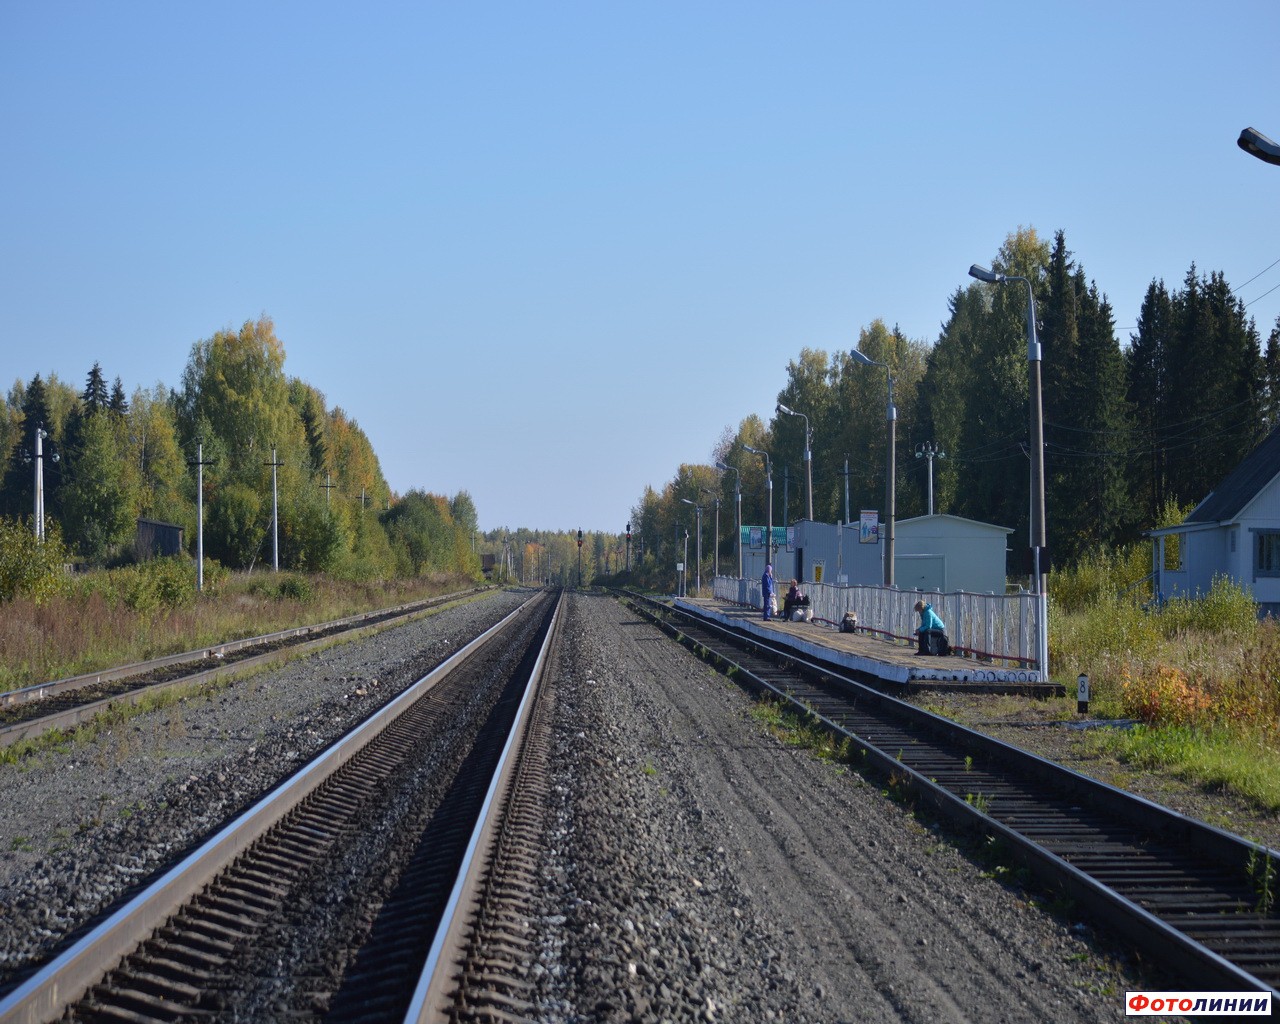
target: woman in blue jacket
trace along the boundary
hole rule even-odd
[[[916,631],[918,638],[918,647],[917,654],[948,654],[950,649],[943,621],[934,611],[932,605],[921,600],[916,603],[913,609],[920,614],[920,625]]]

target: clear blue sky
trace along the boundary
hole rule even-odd
[[[621,530],[646,484],[661,488],[683,462],[707,462],[721,432],[753,412],[769,419],[789,361],[804,348],[843,349],[876,317],[932,342],[972,262],[989,263],[1007,235],[1025,224],[1050,237],[1057,229],[1113,305],[1123,341],[1153,277],[1178,287],[1189,266],[1222,271],[1267,335],[1280,309],[1280,266],[1245,284],[1280,257],[1280,171],[1242,153],[1234,139],[1248,125],[1280,141],[1280,5],[1273,0],[1214,3],[610,3],[9,3],[0,4],[0,388],[50,371],[79,388],[95,359],[127,386],[178,385],[193,342],[269,313],[287,350],[286,372],[312,383],[367,431],[393,489],[473,494],[483,526]]]

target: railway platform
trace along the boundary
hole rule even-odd
[[[964,655],[917,656],[915,641],[885,637],[867,632],[844,633],[826,622],[791,622],[774,618],[764,622],[759,609],[711,598],[679,597],[672,603],[727,627],[743,630],[764,640],[784,644],[809,659],[826,662],[879,682],[907,690],[961,690],[967,692],[1015,692],[1047,696],[1061,695],[1065,689],[1059,684],[1041,681],[1035,669],[975,659]]]

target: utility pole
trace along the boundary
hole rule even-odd
[[[926,458],[928,463],[928,488],[927,492],[928,500],[928,513],[931,517],[934,512],[933,467],[933,458],[945,459],[946,453],[939,450],[936,442],[928,441],[917,445],[916,458]]]
[[[849,467],[848,456],[846,452],[844,463],[844,516],[843,523],[848,524],[850,520],[849,474]]]
[[[891,371],[888,377],[888,402],[886,415],[888,437],[886,499],[887,519],[887,531],[884,544],[884,581],[886,586],[892,587],[896,584],[894,575],[896,500],[896,407],[893,402],[893,379]]]
[[[702,508],[700,504],[695,506],[696,522],[696,560],[695,583],[695,594],[699,599],[701,595],[701,522]]]
[[[34,534],[38,542],[45,539],[45,517],[43,483],[43,441],[48,435],[42,424],[38,424],[34,434]]]
[[[197,438],[197,455],[193,463],[189,461],[187,465],[194,465],[197,470],[197,550],[196,554],[197,568],[196,586],[199,593],[203,590],[203,466],[207,464],[203,459],[202,450],[202,440]]]
[[[689,533],[686,526],[683,531],[683,548],[684,552],[682,565],[684,566],[681,579],[680,597],[686,596],[687,566],[687,556]]]
[[[330,499],[330,492],[337,485],[332,485],[330,481],[330,474],[327,470],[326,475],[326,481],[324,485],[321,485],[326,492],[326,509],[329,509]]]
[[[278,517],[278,501],[277,470],[279,466],[284,465],[277,459],[277,449],[272,447],[272,460],[264,465],[270,465],[272,472],[272,529],[273,551],[273,572],[279,572]]]

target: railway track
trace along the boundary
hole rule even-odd
[[[229,674],[280,662],[344,636],[352,638],[411,619],[426,611],[480,593],[475,589],[331,621],[223,643],[187,652],[0,693],[0,748],[35,738],[51,730],[72,728],[118,703],[133,703],[169,687],[198,685]]]
[[[484,931],[468,923],[481,901],[478,886],[508,877],[491,866],[492,851],[520,770],[539,779],[538,759],[522,752],[534,713],[543,662],[555,636],[560,603],[547,592],[536,596],[423,678],[185,858],[0,1000],[0,1021],[235,1019],[319,1018],[345,1021],[406,1019],[444,1019],[444,1006],[494,1007],[511,1002],[509,971],[475,971],[484,957],[466,951]],[[279,977],[290,951],[302,953],[298,977]]]
[[[1188,979],[1188,988],[1240,991],[1255,989],[1280,994],[1280,919],[1275,900],[1280,884],[1280,854],[1079,774],[906,703],[687,612],[629,594],[623,600],[741,684],[780,701],[849,740],[851,759],[876,771],[909,800],[929,806],[945,818],[1000,842],[1049,889],[1067,895],[1150,957]]]

